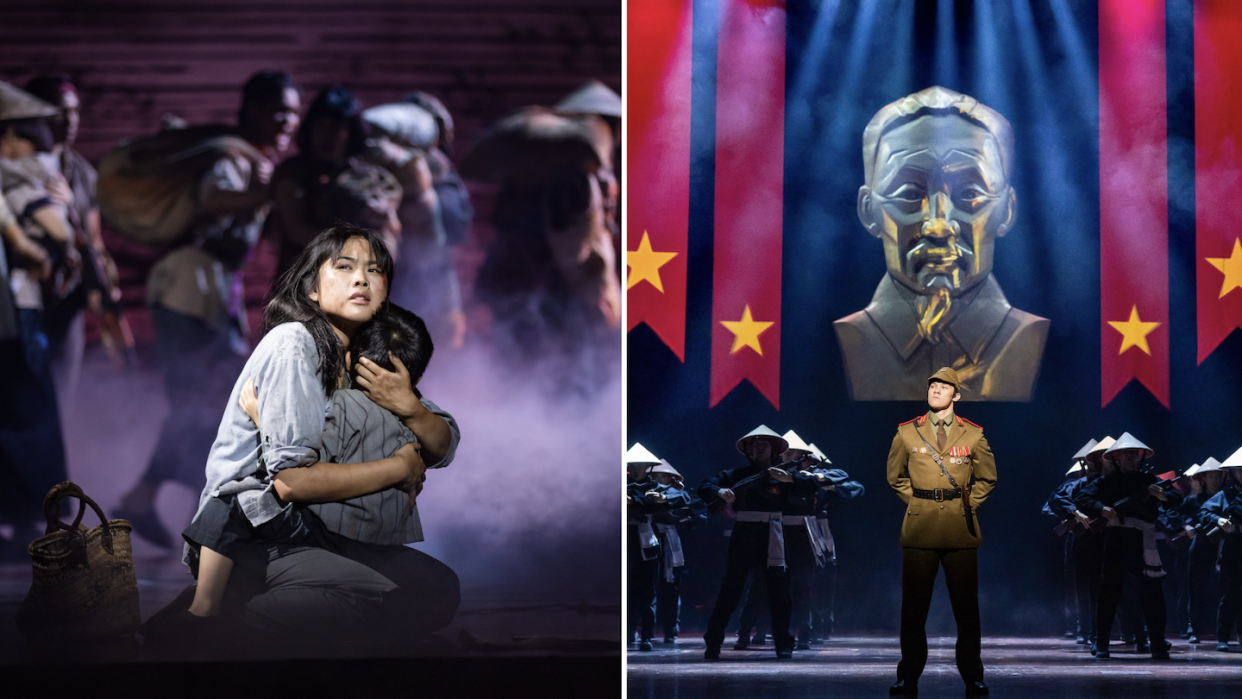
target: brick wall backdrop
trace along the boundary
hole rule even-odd
[[[192,123],[235,122],[241,84],[257,69],[287,70],[304,89],[304,105],[326,84],[344,83],[368,106],[393,100],[417,88],[441,97],[456,119],[458,158],[488,124],[521,106],[553,103],[592,77],[621,91],[621,6],[619,0],[424,0],[215,0],[208,2],[169,0],[0,0],[0,79],[19,85],[38,73],[53,70],[69,73],[77,82],[84,107],[77,149],[95,161],[121,138],[156,131],[164,114],[173,113]],[[147,337],[141,310],[142,280],[157,251],[144,250],[108,234],[107,241],[124,269],[124,291],[140,340]],[[468,242],[454,251],[466,293],[489,240],[490,192],[474,186],[477,224]],[[270,250],[263,248],[247,271],[248,302],[256,307],[270,282]]]

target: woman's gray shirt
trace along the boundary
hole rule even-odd
[[[310,466],[323,460],[325,419],[332,406],[332,397],[325,395],[318,373],[319,355],[311,335],[300,322],[282,324],[270,330],[253,352],[234,385],[206,463],[206,485],[200,497],[199,513],[210,497],[235,494],[245,516],[255,526],[267,522],[289,506],[277,497],[272,477],[284,468]],[[453,460],[460,437],[459,427],[451,416],[424,398],[423,405],[446,421],[451,433],[450,446],[445,456],[429,468],[445,467]],[[249,378],[254,378],[262,433],[239,406],[240,392]]]

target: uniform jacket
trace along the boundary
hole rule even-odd
[[[1066,480],[1057,487],[1050,496],[1043,509],[1044,513],[1063,521],[1071,518],[1076,508],[1071,497],[1073,492],[1085,482],[1085,476],[1072,480]]]
[[[1168,500],[1163,502],[1147,493],[1148,487],[1160,481],[1154,474],[1139,471],[1128,475],[1115,471],[1092,481],[1082,488],[1077,499],[1080,510],[1092,517],[1099,517],[1105,507],[1113,507],[1122,518],[1132,518],[1151,523],[1156,522],[1162,506],[1167,509],[1173,509],[1182,504],[1181,493],[1173,489],[1168,492]],[[1118,502],[1125,498],[1130,498],[1125,504],[1114,507]]]
[[[793,483],[778,482],[773,479],[763,479],[761,483],[741,493],[736,493],[737,497],[732,506],[734,512],[750,511],[773,512],[784,512],[786,499],[791,495],[814,495],[819,484],[813,476],[795,473]],[[703,481],[698,490],[699,496],[706,502],[715,501],[717,489],[731,489],[736,483],[766,470],[770,466],[751,463],[744,467],[724,471]]]
[[[940,502],[913,497],[913,490],[952,489],[951,485],[934,461],[928,448],[936,450],[936,437],[930,423],[925,415],[899,426],[888,457],[887,476],[890,485],[908,506],[900,537],[901,545],[906,548],[929,549],[977,548],[982,540],[977,518],[974,525],[975,535],[971,535],[967,526],[962,498]],[[955,424],[943,451],[939,453],[944,466],[963,489],[973,482],[970,492],[972,506],[978,508],[993,490],[996,480],[996,469],[993,455],[980,427],[955,415]]]

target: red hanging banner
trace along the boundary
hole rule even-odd
[[[1201,364],[1234,329],[1242,327],[1242,231],[1232,219],[1242,185],[1242,121],[1238,115],[1242,82],[1242,5],[1234,0],[1198,0],[1194,6],[1196,223],[1197,362]]]
[[[718,47],[716,120],[716,158],[711,378],[709,408],[715,405],[746,378],[779,410],[785,89],[786,12],[783,0],[722,0]]]
[[[684,363],[690,146],[692,26],[692,0],[631,0],[628,6],[627,63],[627,200],[626,221],[627,243],[627,333],[640,323],[646,323]]]
[[[1101,0],[1099,7],[1099,34],[1101,345],[1102,406],[1107,405],[1131,379],[1138,379],[1166,408],[1170,406],[1169,335],[1167,154],[1165,0]]]

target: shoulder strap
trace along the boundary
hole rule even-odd
[[[926,439],[921,433],[916,430],[916,433],[927,447],[929,453],[941,471],[948,479],[952,487],[959,488],[958,484],[953,477],[944,466],[942,461],[936,450]]]

